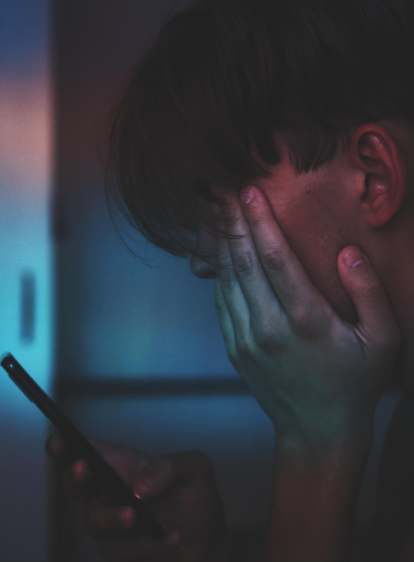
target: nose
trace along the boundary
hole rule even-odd
[[[207,262],[197,256],[193,256],[190,261],[190,270],[195,276],[201,279],[210,279],[216,277],[216,261],[214,257],[217,249],[217,245],[215,236],[201,229],[199,229],[197,236],[196,250],[202,254],[210,256]]]

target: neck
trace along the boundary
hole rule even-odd
[[[412,249],[414,245],[414,236],[407,235],[399,239],[398,244],[394,245],[394,252],[386,252],[389,257],[386,267],[377,271],[384,283],[394,315],[401,330],[402,340],[401,346],[396,359],[394,375],[394,382],[414,399],[414,253]]]

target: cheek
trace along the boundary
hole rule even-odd
[[[322,211],[320,207],[302,205],[277,218],[280,226],[289,244],[315,286],[339,315],[342,319],[353,323],[357,321],[356,311],[351,299],[341,283],[337,268],[337,258],[341,250],[345,247],[356,242],[349,239],[343,226],[334,216]]]

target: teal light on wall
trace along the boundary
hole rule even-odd
[[[0,354],[7,351],[13,352],[45,389],[49,387],[51,366],[53,359],[51,347],[52,327],[52,249],[50,237],[50,210],[52,142],[52,103],[50,66],[49,3],[44,0],[34,3],[29,0],[10,0],[1,3],[0,32],[0,158]],[[1,375],[0,383],[2,417],[9,411],[10,420],[15,419],[30,406],[26,398],[15,394],[11,384]]]

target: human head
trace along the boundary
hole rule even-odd
[[[246,185],[271,181],[272,171],[288,159],[298,182],[311,174],[329,173],[342,157],[356,154],[355,136],[368,124],[395,123],[412,131],[414,124],[414,62],[409,55],[413,50],[414,7],[407,1],[378,0],[196,0],[188,3],[166,23],[134,68],[111,115],[111,129],[107,165],[108,195],[112,194],[129,220],[149,241],[174,255],[207,257],[195,247],[195,237],[201,224],[214,233],[215,225],[204,202],[214,200],[210,189],[213,184],[232,191],[239,191]],[[331,286],[330,270],[326,269],[325,295],[337,289]],[[342,248],[329,247],[330,239],[326,242],[327,256]],[[348,302],[342,316],[351,318],[352,311]],[[301,244],[298,240],[294,249],[300,254]]]
[[[353,131],[362,124],[387,119],[398,120],[412,126],[414,122],[414,63],[407,53],[413,52],[413,9],[408,2],[389,0],[196,0],[189,3],[170,18],[133,69],[111,113],[111,129],[107,163],[107,186],[127,217],[152,243],[175,255],[185,257],[194,253],[194,234],[202,221],[209,223],[200,200],[211,199],[210,187],[214,183],[235,191],[268,173],[252,157],[253,145],[266,166],[279,164],[280,156],[273,141],[273,132],[283,132],[289,141],[290,159],[298,175],[315,171],[348,146]]]

